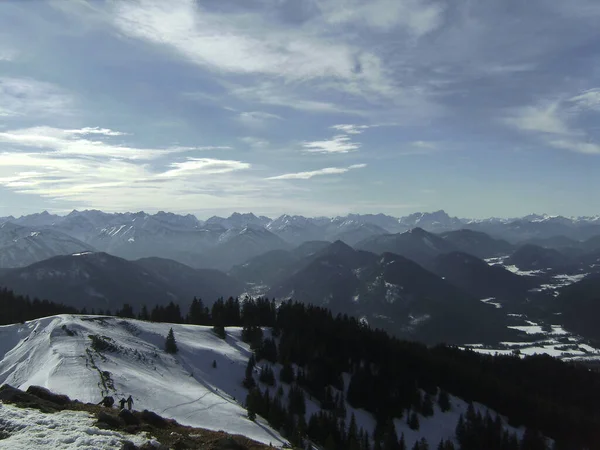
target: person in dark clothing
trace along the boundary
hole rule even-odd
[[[120,409],[123,410],[125,407],[125,403],[126,405],[127,401],[125,398],[123,398],[119,401],[120,405]]]
[[[127,400],[128,411],[129,410],[131,410],[134,402],[133,403],[133,399],[131,395],[130,394]]]

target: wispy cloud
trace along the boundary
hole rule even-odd
[[[586,154],[600,154],[600,144],[596,144],[596,143],[577,140],[572,140],[564,139],[562,140],[550,140],[548,144],[556,148],[567,150],[574,152]]]
[[[122,33],[174,49],[193,63],[215,70],[241,74],[269,74],[295,80],[326,76],[351,76],[354,64],[352,50],[346,46],[324,41],[304,35],[300,36],[292,30],[284,30],[266,22],[259,14],[243,13],[218,14],[209,11],[196,2],[183,0],[172,4],[159,1],[115,2],[114,23]]]
[[[504,119],[507,124],[520,130],[524,131],[563,135],[572,134],[563,114],[561,115],[560,102],[556,101],[546,105],[536,106],[528,106],[516,109],[510,116]]]
[[[0,77],[0,116],[17,116],[38,117],[54,115],[64,115],[72,112],[73,104],[73,99],[67,92],[52,84],[28,78],[20,78]]]
[[[337,124],[339,125],[334,125],[330,127],[332,129],[343,132],[347,134],[360,134],[365,130],[369,128],[369,126],[367,125],[342,124],[341,124]]]
[[[161,177],[173,177],[210,174],[220,174],[247,169],[248,169],[252,166],[248,163],[232,160],[225,160],[205,158],[189,158],[183,162],[174,162],[168,165],[173,169],[171,169],[158,175]]]
[[[64,134],[83,135],[88,135],[93,134],[91,135],[116,136],[123,136],[127,135],[127,133],[116,131],[110,129],[97,127],[85,127],[85,128],[69,130],[64,130]]]
[[[168,154],[191,150],[194,147],[175,147],[159,149],[155,148],[142,148],[115,144],[98,139],[94,140],[80,137],[82,135],[101,135],[107,137],[121,136],[121,133],[106,129],[92,128],[85,128],[77,130],[67,130],[43,126],[37,127],[0,132],[0,142],[11,144],[18,146],[50,150],[56,155],[65,155],[84,156],[104,158],[108,157],[119,159],[146,160],[154,159]]]
[[[360,148],[360,144],[352,141],[350,136],[345,135],[335,135],[332,139],[319,141],[305,142],[301,145],[306,153],[347,153],[356,151]]]
[[[587,110],[600,109],[600,90],[592,89],[562,101],[555,101],[542,106],[530,106],[519,109],[512,117],[505,119],[505,123],[517,129],[537,135],[546,145],[555,148],[583,154],[600,154],[600,144],[595,143],[584,130],[572,125],[579,115]]]
[[[0,186],[19,193],[72,202],[77,205],[99,207],[109,210],[133,208],[144,203],[161,208],[181,207],[192,199],[213,206],[229,204],[221,196],[228,195],[239,198],[260,188],[256,181],[248,179],[241,184],[230,178],[229,174],[251,169],[250,163],[232,159],[186,157],[183,161],[158,161],[159,156],[204,148],[202,147],[156,149],[116,145],[106,141],[82,139],[81,135],[92,135],[106,139],[113,139],[126,133],[98,127],[65,130],[47,127],[38,127],[0,133],[0,141],[20,148],[0,153]]]
[[[372,0],[368,2],[364,2],[357,0],[330,0],[317,2],[324,14],[325,20],[333,24],[350,23],[367,26],[377,30],[386,31],[396,28],[403,28],[409,31],[414,36],[419,37],[436,29],[441,25],[444,8],[442,4],[426,2],[421,0]]]
[[[260,127],[265,126],[269,122],[275,120],[283,120],[281,116],[274,114],[261,111],[250,111],[240,113],[238,117],[241,122],[245,125],[251,127]]]
[[[594,88],[585,91],[582,93],[570,98],[570,101],[574,103],[578,107],[582,109],[588,109],[598,111],[600,111],[600,88]]]
[[[331,167],[310,171],[291,173],[270,177],[266,179],[271,180],[293,180],[291,179],[303,180],[310,179],[316,176],[332,175],[341,174],[345,173],[351,170],[358,169],[366,167],[366,164],[356,164],[346,167]]]
[[[246,137],[241,137],[240,140],[241,141],[250,146],[254,148],[264,148],[270,145],[268,140],[252,136],[244,136]]]

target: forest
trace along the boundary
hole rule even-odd
[[[546,355],[538,355],[522,358],[512,355],[484,355],[446,345],[431,347],[415,342],[399,340],[378,329],[372,329],[354,318],[340,314],[335,316],[327,309],[290,301],[279,304],[267,298],[219,299],[209,308],[196,297],[185,315],[175,303],[150,309],[142,308],[136,315],[128,304],[113,315],[144,320],[212,326],[215,332],[226,340],[228,326],[243,326],[242,337],[255,350],[249,361],[245,379],[240,381],[248,390],[246,405],[250,416],[260,414],[298,445],[305,434],[328,449],[401,449],[403,440],[390,425],[393,419],[405,419],[411,428],[418,427],[418,413],[425,416],[432,413],[432,403],[437,402],[442,410],[447,407],[449,393],[466,401],[484,404],[508,419],[510,426],[528,428],[521,440],[503,430],[496,417],[481,414],[472,409],[457,423],[456,434],[460,449],[547,449],[542,435],[554,439],[556,449],[595,448],[600,440],[600,375],[581,365],[564,362]],[[111,314],[110,311],[79,311],[54,303],[18,296],[7,289],[0,292],[0,320],[4,325],[60,313]],[[376,418],[377,426],[372,435],[344,422],[344,400],[353,407],[366,409]],[[305,393],[320,403],[322,412],[305,418],[304,397]],[[269,388],[276,378],[292,386],[287,399],[281,398],[281,393]],[[420,442],[418,449],[436,445],[442,449],[455,447],[451,442],[430,443]],[[257,378],[253,367],[261,361],[265,363]],[[345,387],[343,374],[350,374],[349,383]],[[278,374],[274,368],[277,362],[282,367]]]

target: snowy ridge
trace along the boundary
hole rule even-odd
[[[0,327],[0,384],[7,383],[22,389],[32,385],[39,385],[84,402],[97,402],[105,395],[114,395],[117,399],[130,394],[134,397],[134,409],[148,409],[186,425],[240,434],[267,444],[281,445],[286,441],[261,418],[254,422],[250,421],[242,404],[247,392],[241,385],[250,351],[248,345],[240,341],[241,328],[227,327],[227,340],[219,339],[209,327],[154,323],[110,317],[60,315],[18,324]],[[411,430],[404,419],[395,419],[398,436],[404,434],[409,449],[418,440],[425,437],[433,448],[442,439],[454,439],[455,428],[460,414],[465,414],[468,404],[461,399],[450,396],[451,410],[444,413],[434,403],[434,415],[430,417],[419,416],[420,430]],[[355,415],[357,425],[372,433],[376,424],[373,416],[364,410],[354,409],[347,404],[346,424]],[[172,326],[180,353],[174,356],[163,352],[165,337]],[[307,418],[320,410],[320,406],[307,396],[306,404]],[[91,336],[103,341],[109,349],[98,351],[93,349]],[[286,399],[290,385],[276,381],[276,385],[270,389],[273,394],[281,385]],[[487,407],[475,403],[475,409],[485,414]],[[522,436],[522,430],[511,429],[504,420],[506,428]],[[255,369],[258,373],[266,362],[261,361]],[[349,374],[344,374],[346,390],[349,383]],[[281,366],[276,364],[272,366],[277,375]],[[101,439],[114,439],[118,437],[107,435]],[[84,421],[88,419],[74,417],[73,420]],[[260,383],[262,391],[268,387]],[[0,419],[5,412],[0,409]]]
[[[239,338],[242,329],[228,328],[227,341],[221,340],[207,327],[150,323],[141,321],[110,318],[62,315],[31,321],[26,323],[0,327],[0,385],[5,383],[23,389],[35,384],[82,401],[96,403],[105,395],[112,395],[118,398],[132,394],[135,410],[148,409],[186,425],[244,435],[261,442],[282,444],[285,440],[261,420],[254,423],[247,419],[245,410],[240,403],[245,399],[246,391],[241,385],[246,364],[250,354],[248,347]],[[172,326],[180,350],[176,357],[163,352],[165,337]],[[90,335],[105,336],[114,350],[97,352],[93,349]],[[218,367],[211,367],[214,360]]]

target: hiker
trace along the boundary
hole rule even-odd
[[[131,410],[134,402],[133,403],[133,399],[131,395],[128,396],[126,403],[127,401],[128,410]]]
[[[123,410],[125,407],[125,405],[127,401],[125,398],[123,398],[119,401],[120,405],[120,409]]]
[[[105,396],[98,404],[103,406],[106,407],[112,407],[114,403],[114,398],[111,396]]]

